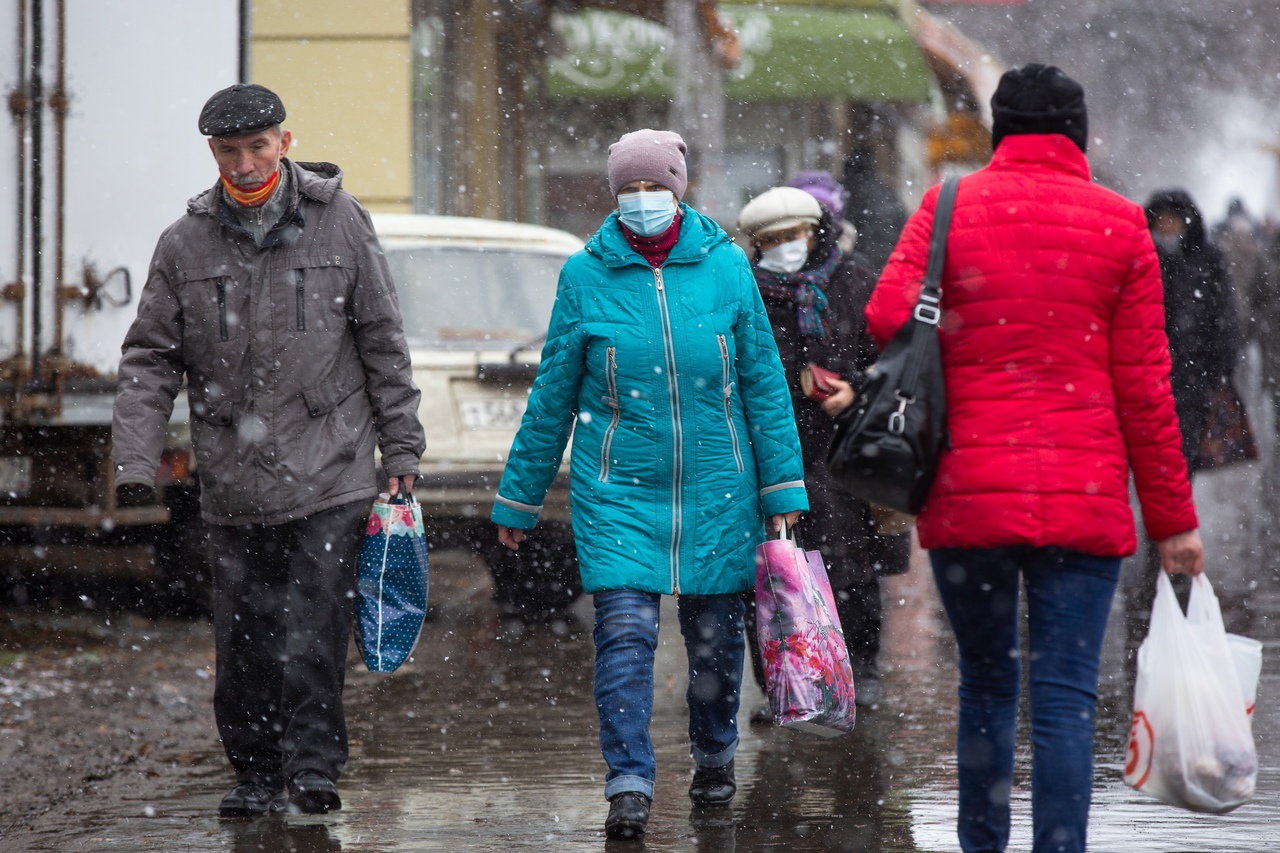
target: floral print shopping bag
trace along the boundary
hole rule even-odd
[[[853,730],[856,713],[853,675],[829,580],[819,552],[802,550],[784,529],[780,538],[764,542],[756,548],[758,639],[765,664],[766,691],[773,714],[780,725],[831,737]]]

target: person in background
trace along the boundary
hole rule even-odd
[[[1033,64],[1004,73],[992,99],[994,152],[990,165],[960,180],[942,277],[941,351],[949,441],[916,526],[959,650],[958,835],[963,853],[1003,852],[1008,844],[1021,667],[1019,595],[1024,584],[1027,597],[1033,853],[1083,853],[1093,780],[1094,718],[1102,641],[1123,558],[1138,544],[1128,491],[1131,470],[1147,532],[1157,543],[1165,571],[1196,574],[1203,570],[1203,553],[1169,377],[1171,361],[1164,326],[1159,262],[1142,208],[1092,182],[1087,158],[1087,112],[1082,87],[1056,67]],[[868,327],[879,345],[886,345],[912,314],[924,276],[939,188],[933,187],[911,217],[867,307]]]
[[[800,527],[802,545],[821,552],[833,589],[837,611],[854,672],[856,702],[864,707],[876,704],[882,692],[878,662],[882,622],[880,575],[905,571],[910,557],[910,535],[877,536],[870,506],[837,486],[825,464],[836,415],[852,403],[856,391],[851,383],[875,361],[876,349],[866,330],[864,310],[876,280],[873,272],[837,248],[839,228],[831,211],[808,192],[791,187],[769,189],[744,206],[737,223],[752,245],[752,268],[766,308],[787,378],[803,451],[810,508]],[[831,381],[831,396],[821,400],[804,395],[800,373],[811,363],[841,376]],[[754,591],[747,595],[748,635],[755,678],[763,689],[763,664],[755,637]],[[774,719],[766,703],[752,710],[751,722],[766,723]]]
[[[1170,377],[1183,451],[1190,476],[1196,473],[1200,445],[1208,418],[1212,392],[1232,379],[1238,356],[1240,335],[1233,284],[1225,255],[1210,242],[1201,213],[1188,193],[1181,189],[1164,189],[1151,194],[1144,211],[1160,263],[1166,331],[1171,359]],[[1129,580],[1124,591],[1128,606],[1130,640],[1140,640],[1145,635],[1162,559],[1156,544],[1148,541],[1142,570]],[[1174,588],[1184,602],[1190,587],[1184,578],[1174,577]]]
[[[798,188],[813,196],[832,217],[836,236],[836,243],[843,255],[852,257],[857,243],[858,233],[856,227],[843,217],[843,213],[846,195],[845,191],[829,172],[821,170],[810,170],[796,173],[787,184],[788,187]],[[856,258],[857,262],[863,266],[869,266],[869,261],[859,253]]]
[[[1234,196],[1228,204],[1226,215],[1212,230],[1211,241],[1222,253],[1226,260],[1233,287],[1234,302],[1238,323],[1240,341],[1250,339],[1252,335],[1249,300],[1255,284],[1263,272],[1265,245],[1263,227],[1249,212],[1243,200]]]
[[[1165,325],[1172,362],[1170,377],[1181,434],[1183,451],[1192,474],[1208,414],[1211,392],[1232,378],[1238,357],[1239,341],[1237,314],[1231,277],[1225,255],[1209,241],[1201,213],[1188,193],[1180,189],[1168,189],[1155,192],[1146,203],[1145,212],[1159,260],[1164,298]]]
[[[608,838],[636,838],[645,835],[657,771],[649,729],[654,694],[653,671],[662,595],[674,595],[689,662],[689,739],[695,770],[688,794],[695,807],[727,806],[736,792],[734,761],[743,656],[743,592],[755,583],[755,547],[763,541],[766,518],[775,531],[808,508],[801,451],[783,370],[747,258],[716,223],[680,201],[687,187],[686,145],[677,133],[645,129],[626,134],[608,148],[608,182],[619,208],[563,267],[541,364],[492,509],[500,542],[515,550],[535,523],[572,431],[571,494],[573,524],[583,588],[595,598],[595,689],[601,749],[608,768],[603,794],[611,803],[604,827]]]
[[[871,268],[878,274],[883,269],[907,219],[907,211],[897,192],[879,177],[873,152],[868,148],[859,148],[850,151],[845,160],[842,184],[846,192],[844,212],[845,218],[852,223],[858,234],[859,249],[869,260]]]
[[[133,324],[124,339],[112,432],[118,499],[123,504],[150,501],[174,398],[185,382],[211,560],[216,653],[215,718],[237,783],[219,804],[222,817],[251,817],[278,810],[320,814],[342,807],[336,784],[349,756],[342,695],[352,616],[355,566],[376,488],[375,440],[391,495],[399,491],[398,477],[411,489],[425,442],[395,288],[367,211],[341,188],[342,173],[334,164],[290,162],[284,107],[277,95],[259,84],[238,84],[211,95],[198,120],[221,176],[214,186],[189,201],[186,213],[160,237]]]

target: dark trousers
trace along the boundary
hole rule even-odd
[[[1099,662],[1109,611],[1119,576],[1120,558],[1094,556],[1059,548],[1012,547],[983,549],[934,549],[929,554],[939,595],[955,635],[959,657],[959,715],[957,741],[960,848],[967,853],[1005,850],[1008,841],[1021,670],[1019,595],[1025,585],[1028,617],[1028,676],[1032,753],[1032,787],[1033,853],[1084,853],[1093,776],[1093,737]]]
[[[336,781],[345,766],[348,750],[342,695],[353,607],[354,569],[371,502],[361,500],[280,525],[209,526],[209,544],[213,568],[217,672],[214,702],[215,716],[224,748],[240,782],[255,781],[277,788],[302,769],[316,770]]]
[[[877,660],[881,646],[882,606],[879,576],[872,575],[833,590],[839,620],[855,678],[878,672]],[[764,667],[758,641],[755,589],[748,589],[741,595],[745,606],[744,621],[747,644],[752,662],[753,675],[758,686],[764,689]]]

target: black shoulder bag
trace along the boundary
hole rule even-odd
[[[938,334],[941,292],[940,287],[950,221],[959,179],[954,177],[945,180],[936,203],[925,279],[912,315],[870,368],[853,404],[840,413],[828,455],[828,468],[838,484],[856,496],[877,505],[914,515],[924,506],[936,474],[939,456],[946,439],[946,398]]]

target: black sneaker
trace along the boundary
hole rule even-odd
[[[286,811],[291,814],[322,814],[342,809],[341,802],[335,783],[318,771],[304,770],[295,774],[287,785],[287,800],[273,805],[272,811]]]
[[[736,792],[734,761],[730,760],[727,764],[719,767],[710,767],[698,766],[689,789],[689,797],[695,806],[725,806],[730,803]]]
[[[248,781],[239,783],[223,797],[219,807],[219,816],[224,817],[251,817],[266,814],[270,808],[273,799],[279,793],[276,789],[259,782]]]
[[[643,837],[649,820],[651,799],[637,792],[624,792],[614,796],[610,801],[611,805],[605,824],[606,837],[610,839],[634,839]]]

